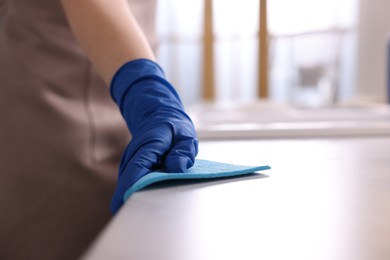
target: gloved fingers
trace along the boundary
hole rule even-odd
[[[129,157],[121,159],[126,162],[121,164],[118,181],[111,203],[111,210],[114,214],[118,210],[123,203],[123,197],[125,192],[137,181],[152,170],[157,164],[161,163],[161,159],[164,157],[171,146],[172,140],[172,136],[171,129],[167,126],[160,126],[144,133],[137,138],[133,139],[127,148],[124,154],[125,154]]]
[[[196,136],[184,136],[186,137],[181,136],[180,138],[174,138],[179,140],[174,144],[168,153],[165,159],[165,167],[167,172],[183,172],[194,165],[195,159],[198,152],[198,141]]]
[[[167,152],[171,146],[172,140],[172,129],[165,125],[161,125],[159,126],[155,126],[136,135],[135,134],[127,147],[124,152],[120,163],[119,172],[119,176],[123,173],[126,166],[135,156],[139,159],[146,156],[138,151],[142,149],[145,150],[152,148],[149,152],[151,153],[158,154],[153,156],[153,158],[159,158],[153,163],[157,164],[159,161],[161,165],[161,155]],[[144,162],[149,160],[148,158],[144,158]],[[151,155],[147,153],[148,156]]]

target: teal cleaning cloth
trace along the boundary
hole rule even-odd
[[[268,166],[247,166],[235,165],[204,160],[200,160],[196,159],[194,166],[187,171],[183,173],[170,173],[159,171],[155,171],[148,174],[142,177],[127,190],[124,196],[124,200],[128,199],[132,193],[136,192],[149,185],[160,181],[178,179],[201,179],[216,178],[227,177],[250,174],[258,171],[267,170],[271,168]]]

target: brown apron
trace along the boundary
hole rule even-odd
[[[69,28],[59,0],[0,0],[0,10],[5,11],[0,30],[0,228],[0,259],[76,259],[86,248],[110,218],[109,207],[111,197],[117,177],[117,167],[122,152],[130,137],[122,118],[110,96],[108,87],[101,80],[77,44]],[[155,0],[131,0],[130,5],[152,44],[156,41],[153,32],[154,21]]]

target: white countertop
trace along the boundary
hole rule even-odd
[[[372,137],[338,138],[201,142],[199,158],[238,164],[256,165],[268,164],[273,168],[256,175],[209,181],[171,182],[160,184],[133,194],[84,256],[83,260],[116,259],[158,260],[251,259],[326,259],[339,260],[352,259],[356,260],[390,259],[390,137]]]

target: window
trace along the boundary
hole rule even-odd
[[[269,64],[269,99],[278,102],[299,103],[305,105],[321,104],[327,98],[342,100],[350,98],[353,93],[353,89],[356,71],[356,20],[357,0],[331,0],[327,1],[313,0],[273,0],[268,2]],[[216,102],[250,102],[257,99],[256,93],[258,57],[258,34],[259,0],[240,1],[234,0],[213,0],[213,7],[215,78]],[[202,74],[203,0],[159,0],[158,17],[158,32],[160,39],[158,58],[166,70],[168,77],[178,89],[186,104],[193,104],[201,101]]]

